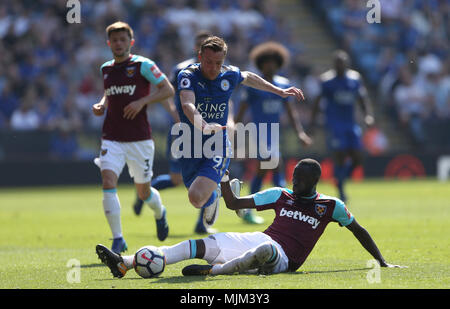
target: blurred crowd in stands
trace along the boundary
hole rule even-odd
[[[105,27],[118,20],[129,22],[135,32],[136,43],[131,52],[153,59],[165,73],[169,73],[174,64],[193,56],[193,37],[197,30],[207,29],[225,38],[229,45],[228,62],[234,65],[252,69],[248,59],[249,50],[259,43],[269,40],[276,40],[286,45],[293,55],[286,74],[296,84],[302,85],[312,92],[317,91],[317,81],[311,74],[311,68],[301,60],[302,42],[293,36],[288,21],[278,14],[277,0],[81,0],[81,23],[68,23],[66,19],[68,9],[66,0],[1,0],[0,5],[0,48],[2,52],[0,59],[0,130],[52,130],[62,137],[53,143],[57,149],[55,154],[77,148],[69,134],[88,129],[100,131],[103,118],[92,116],[91,106],[102,97],[103,85],[99,70],[100,65],[113,57],[106,43]],[[344,43],[342,47],[350,51],[356,66],[361,69],[369,84],[378,90],[379,99],[403,126],[409,128],[417,144],[426,142],[425,127],[429,122],[450,121],[449,30],[449,0],[381,0],[381,23],[369,24],[366,20],[366,0],[316,0],[311,2],[326,18],[334,35]],[[167,122],[165,117],[152,117],[152,127],[166,130]],[[165,113],[161,108],[153,108],[152,114]]]
[[[0,60],[0,129],[27,130],[46,130],[61,131],[62,135],[87,129],[100,130],[104,118],[92,116],[91,106],[101,98],[103,89],[99,68],[106,61],[113,57],[106,43],[105,27],[119,19],[128,22],[134,30],[136,41],[131,53],[143,55],[155,61],[163,72],[170,73],[173,65],[193,56],[193,41],[196,31],[206,29],[225,38],[229,46],[228,62],[236,66],[247,67],[249,50],[258,43],[270,40],[282,41],[295,55],[300,52],[301,46],[292,36],[286,23],[277,13],[276,1],[272,0],[119,0],[81,0],[81,23],[67,23],[66,16],[69,10],[66,0],[2,0],[0,4],[0,46],[2,53]],[[152,126],[157,130],[160,125],[166,130],[167,122],[165,117],[158,117],[153,114],[164,113],[163,109],[153,108]]]
[[[333,33],[342,43],[342,47],[350,52],[355,65],[361,70],[369,84],[378,91],[378,104],[384,103],[384,110],[388,112],[398,124],[400,128],[407,130],[416,146],[423,147],[431,141],[437,144],[444,143],[448,147],[450,143],[450,43],[450,0],[386,0],[372,1],[350,0],[318,0],[315,4],[327,21]],[[367,15],[371,20],[373,9],[379,2],[380,22],[368,23]]]

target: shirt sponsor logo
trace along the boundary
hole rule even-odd
[[[124,85],[122,86],[111,86],[107,89],[106,89],[105,93],[107,96],[114,95],[125,94],[129,94],[131,97],[134,93],[136,88],[136,85]]]
[[[298,211],[287,210],[283,207],[280,212],[280,217],[284,217],[284,216],[295,219],[296,220],[302,221],[311,225],[313,229],[316,229],[320,223],[320,221],[313,217],[311,217],[307,215],[303,215],[302,212]]]

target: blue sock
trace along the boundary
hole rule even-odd
[[[285,174],[282,172],[274,172],[273,175],[273,180],[274,186],[278,187],[282,187],[282,188],[286,187]]]
[[[261,190],[263,178],[260,176],[255,176],[252,181],[251,184],[251,189],[250,187],[251,192],[249,193],[253,194],[259,192]]]
[[[348,173],[348,168],[345,164],[344,166],[336,166],[334,169],[334,171],[335,177],[337,181],[337,185],[341,200],[345,200],[344,185],[347,173]]]
[[[168,188],[175,187],[175,185],[173,183],[169,174],[162,174],[164,175],[160,175],[153,179],[151,183],[151,186],[158,190],[162,190]]]
[[[355,166],[354,166],[352,161],[350,160],[348,161],[344,164],[345,172],[345,177],[347,178],[351,178],[352,173],[355,168]]]
[[[218,195],[217,191],[215,189],[211,195],[207,202],[201,207],[204,208],[205,208],[211,205],[216,199]]]

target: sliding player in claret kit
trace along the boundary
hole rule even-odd
[[[183,275],[228,275],[236,273],[252,273],[273,274],[285,272],[294,272],[303,264],[329,223],[335,222],[351,231],[355,237],[374,259],[378,261],[381,267],[405,267],[387,263],[367,230],[360,225],[341,200],[317,192],[316,187],[321,175],[321,168],[319,163],[312,159],[303,159],[297,163],[292,176],[293,190],[277,187],[268,189],[249,196],[239,197],[240,183],[237,179],[230,180],[225,176],[221,183],[223,197],[228,208],[232,210],[247,209],[255,209],[259,211],[270,209],[275,210],[275,218],[272,224],[263,232],[231,233],[218,233],[202,239],[184,241],[172,246],[159,247],[164,253],[167,265],[194,258],[203,259],[209,264],[200,265],[196,264],[186,266],[182,271]],[[114,277],[122,278],[128,270],[133,268],[134,255],[120,257],[102,245],[97,245],[96,250],[99,257],[110,269]]]

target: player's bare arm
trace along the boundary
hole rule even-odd
[[[312,109],[311,118],[310,132],[312,135],[315,129],[317,118],[318,115],[320,110],[320,102],[322,98],[322,95],[318,95],[314,100]]]
[[[92,110],[95,116],[102,116],[104,113],[107,107],[107,98],[105,94],[100,101],[92,106]]]
[[[247,209],[252,208],[256,208],[256,206],[254,200],[251,196],[237,197],[234,194],[231,190],[229,180],[226,181],[221,183],[222,196],[225,202],[227,208],[231,210]]]
[[[284,89],[276,86],[267,81],[256,74],[248,71],[241,72],[243,79],[242,84],[256,89],[270,92],[284,98],[291,96],[295,97],[298,100],[304,100],[305,98],[302,91],[298,88],[294,87],[291,87]]]
[[[194,126],[196,128],[202,131],[207,134],[217,132],[226,129],[226,127],[216,123],[208,123],[204,120],[199,112],[195,106],[195,93],[191,90],[181,90],[180,93],[180,99],[183,112],[189,120]]]
[[[299,115],[297,111],[293,105],[293,101],[289,100],[286,105],[287,112],[289,117],[289,119],[297,134],[297,136],[301,142],[304,146],[310,146],[312,143],[312,139],[308,136],[304,130],[303,126],[301,123]]]
[[[373,126],[375,124],[375,120],[373,114],[371,110],[371,105],[367,90],[364,86],[361,86],[359,92],[359,97],[358,102],[362,109],[365,116],[364,117],[364,123],[369,127]]]
[[[365,249],[379,262],[381,267],[390,267],[403,268],[406,266],[395,265],[386,263],[386,262],[374,241],[366,229],[364,228],[354,219],[353,222],[346,226],[353,234],[358,240]]]
[[[152,91],[149,95],[137,100],[132,102],[126,106],[125,105],[123,118],[131,120],[134,119],[141,110],[145,105],[160,102],[174,95],[174,88],[166,77],[160,83],[156,85],[156,91]]]
[[[164,108],[171,116],[175,123],[179,123],[180,121],[180,119],[177,111],[172,97],[162,101],[161,104]]]

